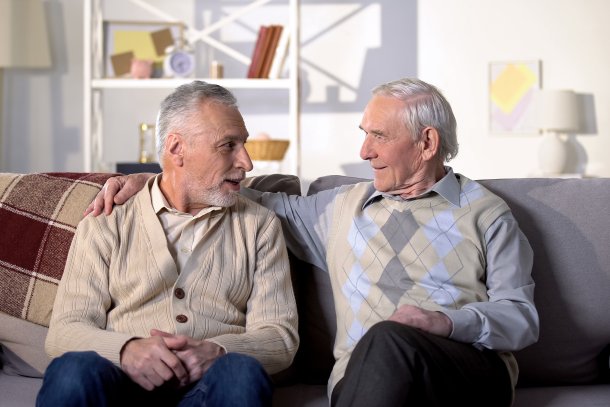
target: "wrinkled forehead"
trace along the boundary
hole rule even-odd
[[[375,95],[371,99],[365,108],[360,127],[365,130],[376,128],[380,129],[387,128],[405,127],[405,122],[406,102],[391,96]]]
[[[233,133],[233,134],[247,137],[247,132],[244,120],[241,114],[237,108],[233,106],[229,106],[221,103],[203,103],[192,119],[193,124],[196,124],[198,128],[204,131],[215,133]]]

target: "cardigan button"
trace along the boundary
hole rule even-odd
[[[185,293],[183,289],[179,288],[176,288],[174,291],[174,295],[179,299],[183,299],[185,297]]]
[[[182,314],[180,314],[176,316],[176,321],[180,323],[186,323],[188,321],[188,317]]]

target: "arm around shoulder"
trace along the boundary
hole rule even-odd
[[[91,214],[97,216],[103,213],[108,216],[112,211],[114,204],[121,205],[143,188],[149,178],[157,174],[152,173],[138,173],[134,174],[111,177],[105,183],[103,187],[90,204],[85,211],[84,216]]]

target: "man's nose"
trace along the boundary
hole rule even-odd
[[[244,170],[245,172],[249,172],[253,169],[253,165],[249,155],[245,147],[242,147],[238,154],[237,161],[237,167]]]
[[[360,151],[360,155],[361,159],[365,160],[369,160],[374,157],[374,152],[372,148],[371,144],[369,141],[369,137],[365,135]]]

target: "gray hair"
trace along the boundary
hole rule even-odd
[[[156,120],[156,131],[157,153],[160,165],[163,164],[161,159],[163,154],[165,144],[168,133],[172,131],[179,131],[189,136],[195,129],[188,127],[192,126],[190,118],[199,111],[201,104],[205,102],[213,102],[222,104],[231,107],[238,108],[236,99],[230,91],[221,86],[201,81],[194,81],[190,83],[182,85],[177,88],[162,101]]]
[[[456,120],[451,107],[449,103],[437,88],[418,79],[405,78],[377,86],[373,90],[373,95],[393,97],[405,102],[404,119],[406,127],[411,133],[415,142],[419,141],[423,135],[423,130],[427,127],[434,127],[440,135],[440,142],[439,155],[446,163],[458,154],[458,146],[456,130],[457,126]]]

